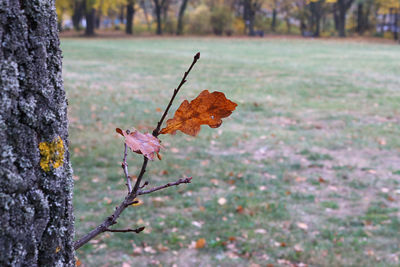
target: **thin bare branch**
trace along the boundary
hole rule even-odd
[[[141,170],[139,174],[133,189],[132,193],[136,194],[136,193],[138,190],[142,179],[145,172],[146,172],[147,162],[148,164],[148,159],[147,157],[143,157],[144,159]]]
[[[138,233],[142,232],[145,228],[144,226],[142,227],[141,227],[134,229],[107,229],[104,231],[109,232],[124,232],[122,233],[129,232],[133,232]]]
[[[167,188],[167,187],[176,186],[180,184],[187,183],[191,183],[192,177],[187,177],[189,178],[182,178],[177,181],[172,183],[168,183],[164,185],[147,190],[142,190],[138,191],[138,195],[150,194],[150,193]]]
[[[143,185],[138,188],[141,189],[142,189],[148,185],[150,183],[147,181],[145,181]]]
[[[124,143],[124,153],[123,162],[121,166],[123,169],[125,175],[127,188],[128,188],[128,194],[132,191],[131,178],[128,173],[128,165],[126,160],[127,158],[127,145],[128,144]]]
[[[194,57],[193,61],[188,70],[185,72],[183,77],[179,85],[178,86],[174,91],[169,103],[168,104],[166,109],[160,120],[157,125],[157,126],[153,131],[152,135],[156,137],[159,135],[160,129],[164,120],[167,115],[170,108],[171,107],[174,100],[180,89],[186,81],[186,79],[193,67],[200,58],[200,52],[198,52]]]

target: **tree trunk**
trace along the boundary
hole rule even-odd
[[[0,226],[0,266],[74,266],[73,238],[74,234],[72,207],[72,170],[69,162],[67,116],[67,103],[61,73],[61,54],[57,32],[57,20],[53,0],[32,0],[28,1],[12,0],[2,0],[0,6],[0,37],[2,44],[0,48],[0,96],[1,100],[0,111]]]
[[[386,25],[386,14],[384,14],[382,19],[381,28],[380,26],[380,31],[383,37],[384,33],[384,29]]]
[[[95,28],[95,23],[96,25],[95,14],[96,10],[93,8],[89,8],[89,10],[86,10],[85,16],[86,18],[86,24],[85,35],[88,36],[92,36],[96,33],[94,32]]]
[[[122,5],[120,7],[119,17],[120,23],[122,23],[123,25],[125,17],[124,14],[125,7],[126,6]]]
[[[140,4],[141,8],[142,8],[144,13],[145,19],[147,26],[147,30],[150,31],[151,27],[148,14],[146,4],[147,2],[143,0],[141,0],[139,4]]]
[[[179,10],[178,19],[177,31],[177,35],[182,35],[183,33],[183,23],[184,13],[186,9],[188,1],[189,0],[182,0],[182,2]]]
[[[393,34],[394,40],[398,40],[399,39],[398,36],[398,28],[399,14],[399,10],[394,10],[395,14],[394,12],[394,17]]]
[[[243,16],[245,23],[247,31],[247,33],[249,36],[253,36],[255,35],[254,28],[255,10],[255,4],[251,2],[253,1],[251,0],[245,0],[244,3],[244,11]]]
[[[161,4],[159,0],[154,0],[155,8],[155,12],[157,24],[157,28],[156,33],[158,35],[162,35],[161,15],[162,7],[162,2],[164,2],[164,0],[160,0],[162,1]]]
[[[285,20],[287,28],[287,33],[290,34],[291,32],[291,25],[289,16],[286,16]]]
[[[133,34],[133,22],[135,10],[134,9],[134,1],[128,1],[127,9],[127,13],[126,32],[128,34]]]
[[[162,21],[164,24],[167,23],[168,19],[168,13],[170,2],[169,0],[165,0],[164,3],[163,5],[162,3]]]
[[[370,28],[370,20],[369,22],[370,16],[372,5],[369,1],[369,3],[367,3],[367,5],[365,9],[364,18],[364,23],[363,21],[364,27],[364,31],[369,30]]]
[[[354,0],[338,0],[337,3],[339,14],[338,26],[339,28],[339,36],[341,37],[345,37],[346,35],[346,14],[348,10],[351,6]]]
[[[357,8],[357,33],[360,35],[362,35],[364,31],[364,20],[365,22],[363,15],[363,3],[358,3]]]
[[[310,3],[311,19],[311,31],[313,32],[313,36],[315,37],[319,37],[320,35],[320,29],[321,11],[321,3],[319,2],[312,2]]]
[[[339,12],[338,21],[338,26],[339,36],[341,37],[345,37],[346,35],[346,30],[345,32],[346,24],[346,10],[344,0],[338,0],[338,8]]]
[[[74,12],[72,16],[72,20],[74,29],[77,31],[81,30],[80,29],[80,23],[82,19],[84,12],[84,5],[83,1],[77,0],[75,0],[74,3]]]
[[[335,3],[333,7],[333,11],[334,23],[335,29],[338,33],[339,29],[339,17],[337,9],[338,9],[337,3]]]
[[[271,27],[271,31],[274,32],[276,31],[276,22],[277,12],[276,8],[273,8],[272,15]]]
[[[96,15],[96,9],[95,8],[93,13],[94,13],[93,17],[94,15],[95,27],[96,29],[100,29],[101,21],[101,16],[100,11],[99,13],[98,11]],[[112,20],[112,25],[114,25],[114,20]]]

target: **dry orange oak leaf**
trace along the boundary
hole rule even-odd
[[[149,133],[143,134],[136,130],[133,131],[128,134],[126,131],[122,131],[120,128],[116,128],[116,132],[120,134],[125,137],[125,142],[128,147],[135,153],[142,154],[149,159],[153,160],[156,154],[160,151],[161,145],[159,140],[155,137]]]
[[[160,131],[161,134],[175,134],[176,131],[179,130],[188,135],[196,136],[199,132],[203,124],[209,125],[212,128],[218,128],[222,123],[222,118],[228,117],[236,108],[237,104],[231,101],[225,97],[224,93],[220,92],[215,92],[209,93],[208,90],[204,90],[193,100],[190,103],[185,99],[175,113],[174,118],[167,120],[167,126]]]

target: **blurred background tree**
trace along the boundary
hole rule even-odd
[[[203,34],[264,36],[264,34],[300,34],[305,37],[336,36],[344,37],[348,35],[355,36],[370,36],[399,39],[400,0],[235,0],[220,0],[216,1],[202,0],[56,0],[56,5],[60,30],[71,30],[80,31],[85,29],[84,33],[88,36],[94,35],[96,29],[103,31],[119,30],[129,34],[134,34],[134,25],[138,26],[135,35],[151,34],[204,35]]]

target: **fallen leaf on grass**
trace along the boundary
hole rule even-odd
[[[268,232],[264,229],[256,229],[254,232],[258,234],[265,234]]]
[[[112,203],[112,199],[107,197],[104,197],[103,199],[107,204],[111,204]]]
[[[217,179],[211,179],[210,181],[213,185],[218,186],[219,182]]]
[[[122,131],[120,128],[116,128],[116,132],[120,134],[125,137],[125,142],[128,147],[135,153],[142,154],[149,159],[153,160],[156,154],[160,151],[161,145],[158,139],[149,133],[143,134],[136,130],[133,131],[128,134],[126,131]]]
[[[201,238],[197,240],[195,246],[196,249],[200,249],[205,247],[206,243],[206,240],[203,238]]]
[[[225,198],[222,197],[218,199],[218,204],[221,205],[225,205],[227,201]]]
[[[154,254],[157,252],[150,246],[148,246],[144,248],[144,251],[147,253]]]
[[[236,207],[236,212],[240,214],[244,212],[244,208],[240,205]]]
[[[264,191],[268,188],[265,186],[260,186],[259,189],[260,191]]]
[[[294,250],[299,253],[304,251],[304,250],[301,246],[300,244],[297,244],[294,246]]]
[[[299,176],[298,175],[295,179],[296,182],[303,182],[307,180],[307,178]]]
[[[197,226],[195,227],[201,228],[204,223],[205,222],[192,221],[192,225]]]
[[[173,153],[179,153],[179,149],[174,147],[173,147],[169,150]]]
[[[306,230],[308,230],[308,225],[304,223],[300,222],[299,221],[296,225],[301,229]]]
[[[386,142],[385,138],[378,138],[377,141],[379,144],[379,145],[384,146],[388,143]]]
[[[389,201],[394,202],[395,200],[396,199],[389,195],[387,197],[388,202]]]
[[[179,130],[188,135],[196,136],[199,132],[201,128],[201,125],[208,125],[212,128],[218,128],[222,123],[222,118],[228,117],[236,108],[237,104],[227,99],[223,93],[219,92],[215,92],[209,93],[209,90],[204,90],[193,100],[190,103],[185,99],[175,113],[173,118],[167,121],[167,126],[160,131],[161,134],[174,134]]]
[[[143,249],[142,248],[138,246],[134,246],[133,250],[133,254],[135,255],[139,255],[143,253]]]
[[[319,177],[318,179],[319,183],[327,183],[327,182],[323,177]]]
[[[157,245],[158,252],[159,251],[164,252],[169,250],[169,248],[161,244]]]

